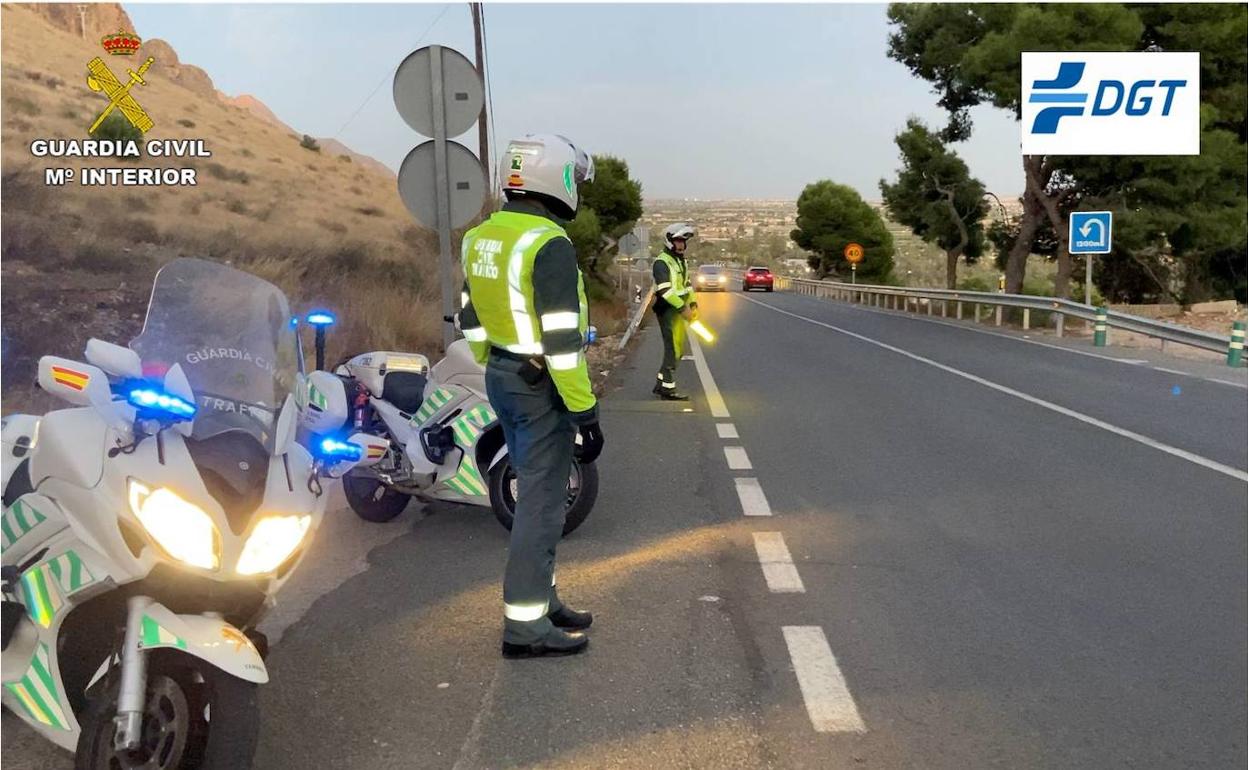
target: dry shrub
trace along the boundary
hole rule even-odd
[[[376,217],[380,217],[385,215],[385,213],[381,208],[374,206],[368,206],[364,207],[358,207],[354,210],[365,216]]]
[[[5,110],[14,112],[20,115],[35,116],[40,115],[42,111],[39,105],[33,100],[25,96],[11,96],[5,100]]]
[[[150,201],[146,196],[135,194],[129,194],[124,197],[125,204],[128,209],[134,211],[148,212],[152,210],[152,205]]]
[[[125,274],[136,271],[149,272],[151,263],[150,259],[136,252],[129,246],[114,240],[105,241],[93,239],[82,242],[75,248],[72,256],[68,263],[70,267],[96,274]]]
[[[177,124],[186,128],[191,129],[195,128],[196,124],[190,119],[184,118],[177,120]]]
[[[212,177],[226,181],[235,182],[245,185],[250,184],[250,176],[245,171],[229,169],[216,161],[207,163],[205,169]]]
[[[5,211],[4,224],[0,237],[0,258],[4,261],[19,261],[50,269],[64,262],[63,241],[59,223],[52,223],[45,217],[33,216],[23,212],[15,212]]]
[[[323,228],[337,234],[343,234],[347,232],[347,226],[339,222],[323,219],[325,218],[317,218],[316,223]]]

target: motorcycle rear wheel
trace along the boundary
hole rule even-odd
[[[256,685],[220,671],[200,659],[160,650],[151,654],[147,673],[146,708],[143,716],[141,745],[133,751],[117,752],[113,747],[119,681],[91,697],[81,720],[82,728],[75,757],[75,770],[233,770],[250,767],[260,736]]]
[[[593,507],[598,493],[598,471],[595,463],[584,465],[574,459],[569,478],[569,492],[566,507],[565,522],[562,533],[565,537],[576,529],[585,521]],[[489,493],[492,509],[499,522],[510,532],[514,522],[516,498],[516,475],[509,456],[505,456],[490,472]]]

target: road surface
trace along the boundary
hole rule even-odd
[[[601,497],[588,522],[561,545],[558,575],[564,599],[597,615],[588,654],[560,660],[502,661],[498,654],[504,533],[488,511],[414,504],[391,525],[370,525],[336,505],[268,628],[278,638],[270,658],[272,682],[262,689],[263,735],[256,768],[969,768],[1244,767],[1248,760],[1248,391],[1241,371],[1214,375],[1192,363],[1129,363],[950,325],[793,295],[724,293],[702,296],[703,316],[720,337],[680,367],[680,384],[696,396],[689,405],[658,403],[649,394],[660,353],[656,330],[647,328],[604,399]],[[72,763],[4,714],[5,768],[68,768]]]

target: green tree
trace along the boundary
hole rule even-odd
[[[890,34],[889,55],[929,82],[950,114],[950,123],[943,133],[946,139],[963,140],[971,135],[970,107],[987,102],[1021,116],[1021,52],[1025,51],[1135,51],[1145,26],[1135,12],[1120,4],[979,4],[952,3],[927,5],[892,4],[888,13],[895,30]],[[1025,184],[1023,214],[1005,265],[1007,292],[1021,292],[1027,259],[1042,219],[1047,218],[1063,244],[1057,255],[1059,272],[1054,285],[1058,296],[1068,295],[1071,263],[1065,248],[1064,215],[1075,198],[1070,178],[1057,159],[1043,156],[1022,156]]]
[[[603,243],[603,233],[599,217],[591,207],[581,206],[578,211],[576,218],[569,223],[565,229],[576,250],[582,269],[589,274]]]
[[[973,177],[964,161],[948,148],[938,135],[917,119],[911,117],[905,130],[896,136],[896,142],[901,152],[903,166],[895,183],[879,182],[885,203],[894,220],[910,228],[914,234],[946,252],[946,287],[952,289],[957,287],[957,265],[960,257],[973,264],[981,255],[985,241],[982,222],[989,212],[985,188],[979,180]]]
[[[589,275],[601,278],[600,271],[610,263],[605,253],[620,237],[631,230],[642,213],[642,190],[640,182],[630,177],[628,165],[624,160],[608,155],[595,155],[594,159],[595,177],[593,181],[581,185],[579,192],[581,201],[578,217],[581,242],[574,241],[582,267]],[[593,226],[589,225],[588,219],[581,221],[588,213],[593,214]],[[588,238],[595,231],[594,239]]]
[[[865,255],[856,272],[864,281],[882,283],[890,280],[893,264],[894,244],[882,218],[853,188],[826,179],[806,186],[798,200],[797,228],[792,231],[791,238],[800,247],[813,253],[807,260],[821,278],[830,274],[845,276],[851,267],[843,255],[844,248],[855,241],[864,247]]]

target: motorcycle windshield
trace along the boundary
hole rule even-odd
[[[181,364],[198,403],[191,438],[206,439],[230,431],[246,431],[268,449],[273,449],[273,430],[277,414],[302,372],[302,357],[288,300],[281,290],[258,277],[219,263],[196,259],[176,259],[157,273],[143,331],[129,345],[143,361],[145,377],[159,382],[172,365]]]

